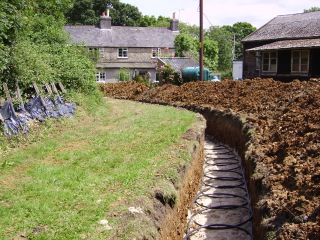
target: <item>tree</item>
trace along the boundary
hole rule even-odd
[[[176,56],[179,57],[184,57],[191,54],[192,55],[196,54],[197,50],[197,43],[195,39],[193,37],[186,33],[180,33],[176,38],[174,43],[175,45]]]
[[[243,38],[244,38],[256,30],[257,29],[250,24],[251,23],[243,22],[239,22],[232,25],[232,33],[234,34],[235,38],[235,59],[242,59],[243,57],[243,47],[241,42]]]
[[[218,70],[223,72],[227,71],[231,71],[230,70],[232,66],[233,54],[233,33],[225,27],[221,27],[217,26],[215,27],[210,27],[208,31],[206,33],[206,37],[217,42],[218,46],[218,67],[217,65]]]
[[[210,69],[211,71],[215,71],[217,70],[218,62],[218,43],[215,41],[211,39],[207,38],[205,38],[204,43],[204,65]]]
[[[75,24],[79,23],[89,25],[93,25],[97,24],[99,19],[94,9],[93,8],[93,1],[91,0],[83,0],[79,1],[75,1],[73,7],[66,14],[67,19],[69,23]]]
[[[320,11],[320,7],[312,6],[314,7],[312,7],[308,9],[304,9],[304,13],[306,13]]]
[[[83,47],[75,46],[70,46],[68,37],[64,30],[65,19],[64,14],[72,5],[72,0],[53,0],[49,1],[35,0],[5,0],[0,2],[0,83],[5,82],[10,86],[14,86],[17,79],[22,89],[28,88],[33,81],[40,83],[61,81],[67,87],[75,91],[81,91],[90,94],[98,93],[95,81],[95,71],[94,64],[87,55]]]
[[[183,33],[187,34],[196,39],[199,39],[199,32],[200,30],[198,26],[194,25],[189,25],[185,23],[181,22],[179,25],[179,29],[181,33]]]
[[[74,2],[73,6],[66,14],[66,18],[67,16],[68,23],[75,24],[89,24],[93,25],[98,24],[100,15],[106,11],[107,6],[111,6],[110,15],[112,18],[112,24],[118,26],[138,26],[141,20],[142,16],[138,8],[130,4],[122,3],[118,0],[78,0]]]

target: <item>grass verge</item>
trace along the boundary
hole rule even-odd
[[[160,189],[167,197],[173,194],[174,190],[168,182],[175,182],[179,175],[178,171],[179,167],[185,165],[190,158],[185,149],[179,148],[179,139],[196,120],[194,113],[167,107],[154,106],[130,102],[109,99],[89,112],[79,109],[78,114],[75,118],[54,122],[48,121],[40,131],[22,140],[2,144],[0,164],[0,239],[129,239],[145,237],[152,238],[156,236],[156,229],[150,221],[150,217],[153,213],[153,192]],[[129,206],[142,211],[133,213],[128,210]],[[98,224],[102,220],[108,220],[108,224]],[[12,144],[18,144],[20,148],[12,148]]]

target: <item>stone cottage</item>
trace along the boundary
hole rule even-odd
[[[103,14],[100,18],[100,22],[99,26],[89,26],[83,25],[65,26],[66,31],[70,34],[71,39],[73,43],[85,45],[90,51],[99,52],[96,66],[97,70],[96,78],[98,82],[115,82],[119,80],[120,71],[124,69],[129,72],[130,78],[140,75],[148,75],[151,81],[156,81],[156,72],[158,57],[174,57],[175,53],[174,46],[174,42],[175,38],[179,32],[178,26],[179,22],[174,15],[169,28],[158,27],[139,27],[117,26],[112,26],[108,10],[107,14]]]

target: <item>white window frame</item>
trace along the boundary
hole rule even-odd
[[[127,59],[128,57],[128,48],[118,48],[118,58]],[[122,54],[120,56],[120,49],[121,51]],[[124,56],[124,54],[125,52],[126,54],[125,55],[127,56]]]
[[[276,51],[268,51],[266,52],[262,52],[262,60],[261,71],[265,73],[277,73],[278,63],[278,52]],[[274,71],[270,70],[271,68],[271,59],[272,61],[271,55],[272,53],[276,53],[276,58],[275,56],[276,64],[275,62],[276,67]],[[268,55],[268,70],[264,70],[265,60],[265,55]]]
[[[301,50],[292,50],[291,53],[291,73],[307,73],[309,72],[310,58],[310,52],[309,50],[305,50],[299,49]],[[306,71],[302,71],[301,68],[301,64],[302,66],[301,61],[302,57],[300,56],[302,56],[302,52],[307,52],[308,58],[307,65],[307,69]],[[294,71],[293,68],[293,58],[294,52],[298,52],[299,54],[299,69],[298,71]]]
[[[151,53],[152,57],[152,58],[156,58],[161,56],[161,48],[152,48],[152,55]]]
[[[107,81],[106,76],[106,72],[102,72],[98,71],[100,72],[96,72],[96,81],[99,82],[106,82]]]

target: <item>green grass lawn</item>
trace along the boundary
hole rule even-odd
[[[75,118],[55,122],[50,121],[43,126],[40,131],[19,143],[19,147],[0,152],[0,239],[132,239],[140,236],[141,232],[147,236],[154,236],[156,230],[151,227],[150,216],[153,210],[153,194],[155,189],[170,190],[167,183],[174,181],[179,176],[177,169],[191,159],[185,149],[179,148],[179,139],[196,120],[195,114],[189,112],[168,107],[156,106],[117,100],[106,99],[105,103],[90,114],[80,108]],[[128,211],[128,207],[139,207],[143,210],[143,214],[133,214]],[[98,223],[104,219],[108,220],[111,230]],[[5,146],[10,143],[1,143]]]

